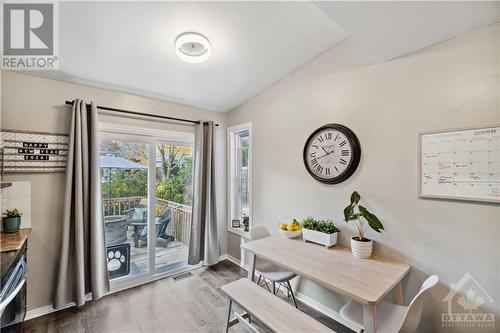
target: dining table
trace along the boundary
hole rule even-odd
[[[392,302],[403,305],[403,295],[401,281],[411,268],[408,264],[394,260],[372,255],[369,259],[358,258],[353,256],[349,248],[337,245],[329,248],[312,243],[306,242],[301,239],[289,239],[282,236],[270,236],[256,240],[247,242],[241,245],[242,249],[247,250],[250,254],[248,277],[253,282],[255,277],[255,266],[256,258],[262,258],[281,266],[298,275],[314,282],[329,290],[342,295],[362,304],[363,310],[364,333],[376,333],[376,306],[387,294],[392,293]]]

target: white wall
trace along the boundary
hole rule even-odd
[[[446,310],[446,304],[442,301],[451,283],[455,283],[467,272],[471,273],[496,302],[482,306],[500,316],[500,206],[492,204],[422,199],[417,198],[417,138],[420,131],[446,129],[500,123],[500,25],[495,25],[446,41],[416,53],[383,64],[369,65],[371,56],[360,56],[353,40],[346,40],[230,113],[227,126],[251,121],[253,125],[253,207],[254,225],[266,225],[277,234],[277,223],[310,215],[337,220],[341,231],[341,243],[347,245],[354,232],[353,226],[342,222],[342,212],[352,191],[358,190],[368,205],[383,221],[386,231],[379,235],[372,232],[367,235],[376,241],[374,253],[408,262],[413,268],[403,284],[406,302],[415,295],[421,282],[430,274],[439,274],[441,283],[428,299],[419,332],[471,332],[466,328],[453,330],[441,328],[440,317]],[[309,176],[302,163],[302,150],[309,133],[327,123],[340,123],[349,127],[358,135],[362,148],[362,158],[358,169],[350,179],[338,185],[322,185]],[[297,286],[300,291],[337,311],[345,300],[310,282],[299,279]],[[240,257],[238,236],[229,233],[229,255]]]
[[[219,228],[222,253],[226,253],[225,195],[226,191],[225,176],[225,141],[226,135],[225,114],[148,98],[75,84],[36,77],[18,73],[1,71],[2,96],[1,109],[1,129],[20,129],[61,133],[68,133],[71,113],[71,106],[64,105],[65,99],[82,98],[95,101],[97,104],[147,113],[201,120],[213,120],[221,125],[216,130],[216,171],[219,181],[217,185]],[[32,232],[29,239],[28,259],[29,263],[28,292],[28,310],[51,304],[59,256],[62,211],[64,191],[64,174],[5,174],[5,181],[31,181],[31,222]],[[159,121],[149,122],[121,118],[121,124],[146,125],[152,128],[175,128]],[[176,130],[192,131],[192,128],[181,126],[175,126]],[[118,117],[102,116],[105,121],[116,121]]]

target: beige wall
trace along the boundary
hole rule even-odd
[[[2,71],[1,76],[2,83],[1,128],[10,129],[20,129],[64,133],[69,133],[70,107],[65,105],[63,101],[75,98],[82,98],[94,101],[98,104],[148,113],[193,119],[213,120],[221,124],[216,131],[216,146],[218,185],[218,214],[220,222],[221,253],[226,253],[225,196],[225,114],[133,95],[31,76],[23,74]],[[28,310],[51,304],[57,266],[61,225],[62,204],[64,187],[64,174],[12,175],[5,175],[5,180],[26,181],[31,182],[32,203],[32,231],[29,241],[29,249]],[[148,122],[148,126],[160,128],[172,127],[160,122]],[[137,124],[142,121],[123,118],[122,123]],[[190,129],[183,126],[177,128],[183,130]],[[104,116],[108,122],[111,117]]]
[[[342,212],[352,191],[358,190],[369,206],[383,220],[386,231],[380,235],[371,232],[367,235],[376,241],[375,253],[410,263],[413,269],[403,283],[406,302],[415,295],[421,282],[430,274],[438,274],[442,281],[427,301],[419,332],[471,332],[470,328],[453,330],[440,328],[440,314],[446,311],[446,304],[442,301],[451,283],[455,283],[467,272],[471,273],[496,302],[487,304],[482,308],[496,312],[497,320],[500,315],[500,206],[492,204],[438,200],[417,199],[417,136],[420,131],[434,130],[500,123],[499,95],[500,91],[500,25],[495,25],[436,45],[411,55],[378,65],[366,65],[368,57],[354,57],[355,44],[350,40],[346,40],[230,113],[227,126],[251,121],[253,125],[253,207],[254,225],[266,225],[277,234],[277,223],[310,215],[337,220],[341,231],[341,243],[347,245],[354,232],[353,226],[342,223]],[[358,169],[350,179],[338,185],[322,185],[309,176],[302,163],[302,150],[306,139],[313,130],[327,123],[340,123],[349,127],[357,134],[362,146],[362,158]],[[298,290],[337,311],[344,300],[312,283],[299,279]],[[229,234],[229,255],[240,257],[238,236]]]

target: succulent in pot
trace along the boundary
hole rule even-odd
[[[6,233],[12,233],[16,232],[20,229],[21,221],[21,217],[22,213],[16,208],[12,209],[14,210],[6,210],[3,214],[4,216],[2,221],[3,223],[3,231]]]
[[[304,241],[308,241],[316,243],[323,245],[328,248],[336,244],[339,230],[336,227],[333,221],[327,220],[317,220],[311,217],[308,217],[303,220],[303,237]]]
[[[358,233],[358,236],[352,237],[351,242],[351,251],[354,256],[360,258],[369,258],[371,255],[373,247],[373,241],[364,237],[368,226],[375,231],[379,233],[385,228],[377,216],[368,211],[365,207],[359,204],[361,197],[355,190],[351,195],[350,203],[344,210],[344,222],[355,221]]]

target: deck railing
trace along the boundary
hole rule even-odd
[[[160,208],[161,211],[167,208],[172,208],[172,216],[171,221],[167,227],[167,234],[174,236],[175,239],[189,246],[189,242],[191,229],[191,220],[192,210],[191,206],[181,204],[164,199],[156,198],[156,203]],[[144,204],[147,202],[147,197],[143,196],[133,196],[135,197],[109,198],[103,198],[103,210],[104,216],[119,215],[124,215],[127,210],[134,208],[141,203]]]

